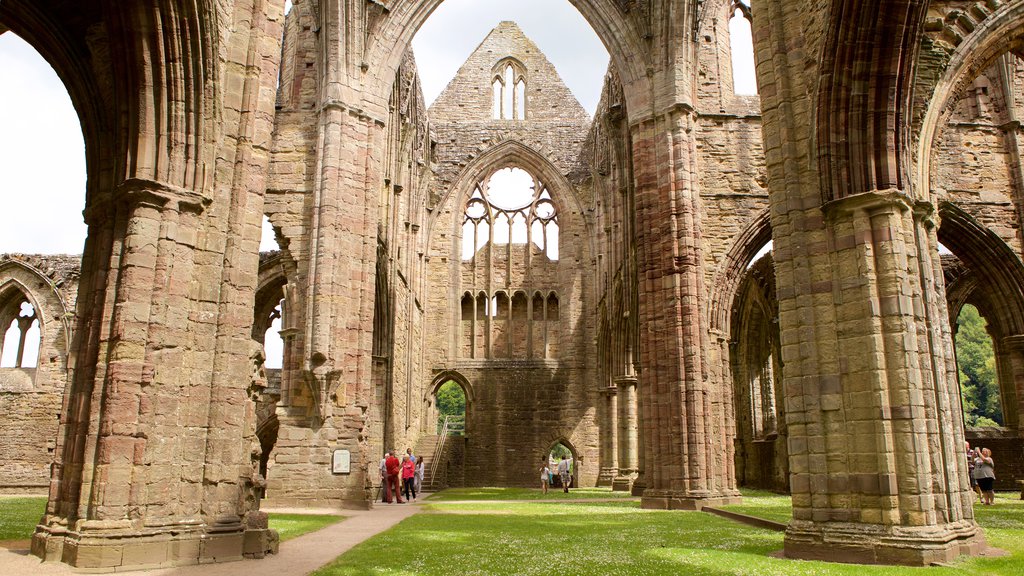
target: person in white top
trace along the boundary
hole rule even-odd
[[[540,477],[542,490],[543,494],[547,494],[549,487],[551,471],[547,464],[547,456],[542,459],[542,466],[540,469]]]
[[[390,453],[386,451],[379,465],[381,481],[382,501],[386,502],[390,502],[390,488],[387,481],[386,460]]]
[[[569,491],[569,486],[571,482],[571,459],[564,455],[558,465],[558,471],[563,488],[563,492],[568,493]]]

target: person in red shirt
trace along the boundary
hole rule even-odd
[[[414,482],[415,472],[415,464],[411,457],[407,455],[403,457],[402,466],[402,477],[404,494],[407,501],[414,500],[416,497]]]
[[[397,503],[404,503],[401,496],[401,488],[399,482],[399,475],[401,471],[401,463],[395,455],[396,451],[392,450],[385,462],[388,485],[392,494],[395,496]],[[387,503],[391,503],[390,497]]]

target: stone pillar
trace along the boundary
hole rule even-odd
[[[611,487],[618,471],[617,457],[618,447],[618,418],[617,387],[609,386],[600,392],[604,399],[604,416],[602,426],[603,435],[602,444],[601,466],[598,477],[597,486],[602,487],[606,486]]]
[[[50,503],[31,544],[33,553],[45,560],[59,560],[82,568],[111,570],[118,567],[181,564],[242,559],[249,511],[255,511],[254,492],[258,485],[250,452],[255,428],[246,388],[253,373],[248,363],[251,341],[246,330],[239,330],[234,340],[222,335],[213,310],[206,321],[194,320],[198,300],[214,302],[223,271],[218,267],[201,268],[199,234],[209,201],[200,194],[155,181],[132,178],[112,193],[115,200],[93,203],[85,212],[90,228],[83,264],[78,327],[74,348],[77,367],[68,390],[58,457],[51,480]],[[212,368],[219,359],[238,383],[216,385],[219,373]],[[247,350],[229,354],[228,340],[245,343]]]
[[[786,372],[786,393],[794,516],[785,535],[785,552],[788,557],[871,563],[921,564],[947,560],[985,545],[973,518],[963,451],[962,413],[953,371],[955,366],[942,286],[942,274],[930,204],[916,203],[897,191],[860,193],[825,205],[827,240],[812,257],[806,281],[780,287],[780,310]],[[808,375],[799,350],[806,350],[835,370]],[[835,306],[817,310],[814,302],[829,295]],[[779,276],[794,273],[791,267],[784,267]],[[811,308],[801,314],[797,306]]]
[[[695,113],[688,106],[680,105],[632,125],[633,163],[635,167],[639,294],[640,362],[643,368],[643,384],[640,389],[645,439],[645,488],[642,501],[644,508],[691,509],[737,501],[740,493],[726,480],[733,463],[733,432],[728,429],[722,391],[711,388],[706,377],[706,322],[702,304],[707,297],[703,285],[699,196],[697,188]]]
[[[630,491],[637,475],[638,443],[638,433],[637,378],[632,375],[626,375],[615,379],[619,399],[618,406],[619,410],[618,421],[619,428],[618,439],[618,470],[612,485],[614,491]]]
[[[370,437],[375,422],[384,422],[386,407],[376,403],[372,363],[379,199],[379,192],[383,187],[376,150],[381,150],[384,122],[339,99],[345,90],[339,85],[327,81],[320,107],[317,187],[310,200],[312,214],[308,243],[309,260],[302,312],[295,311],[305,328],[301,361],[301,380],[295,383],[296,395],[287,409],[279,410],[280,432],[273,456],[274,473],[268,480],[267,501],[275,505],[343,506],[361,508],[370,504],[370,480],[365,476],[379,458]],[[335,449],[349,450],[351,474],[332,474],[330,460]],[[283,491],[283,486],[300,482],[309,489]]]
[[[1004,423],[1005,428],[1015,429],[1024,435],[1024,427],[1019,416],[1024,410],[1024,335],[1011,335],[1003,338],[996,348],[997,365],[1006,367],[1005,371],[1010,380],[1001,386],[1010,388],[1002,394],[1002,404]]]

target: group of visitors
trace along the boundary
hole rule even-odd
[[[993,486],[995,481],[994,464],[991,451],[987,448],[972,449],[969,442],[965,442],[967,460],[971,486],[978,495],[983,505],[993,505],[995,496]]]
[[[568,493],[572,482],[573,470],[573,460],[564,455],[555,467],[564,493]],[[547,456],[541,459],[543,463],[540,471],[541,487],[544,494],[548,493],[549,487],[553,482],[553,473],[550,466],[550,462]]]
[[[424,460],[414,455],[411,448],[408,448],[400,461],[396,450],[386,451],[380,465],[382,502],[391,503],[393,499],[398,503],[404,503],[415,500],[422,489],[424,466]],[[401,498],[404,493],[405,499]]]

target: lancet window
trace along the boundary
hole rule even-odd
[[[755,70],[754,51],[752,41],[752,15],[748,0],[732,0],[730,7],[729,31],[734,93],[741,95],[754,95],[758,94]]]
[[[497,63],[493,69],[492,84],[494,98],[493,111],[493,119],[522,120],[526,118],[526,75],[525,68],[519,61],[512,58],[505,58]]]
[[[0,313],[0,321],[5,328],[0,337],[0,348],[2,352],[0,356],[0,367],[32,368],[36,367],[39,345],[41,337],[40,324],[34,307],[25,298]]]

